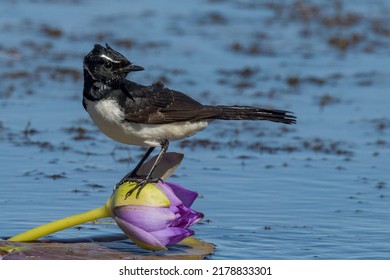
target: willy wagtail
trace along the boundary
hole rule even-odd
[[[125,57],[106,44],[106,47],[96,44],[91,52],[85,56],[83,65],[84,73],[83,105],[98,128],[109,137],[124,144],[150,147],[135,169],[124,177],[120,183],[138,178],[137,185],[127,194],[129,195],[138,188],[137,197],[146,183],[153,180],[152,175],[155,168],[168,148],[169,141],[181,139],[190,136],[207,127],[209,122],[216,119],[225,120],[265,120],[287,124],[295,123],[296,119],[289,111],[247,106],[218,106],[204,105],[196,101],[184,93],[167,88],[160,81],[148,86],[140,85],[125,78],[130,72],[144,70],[144,68],[133,64]],[[139,178],[137,171],[157,145],[162,148],[146,178]]]

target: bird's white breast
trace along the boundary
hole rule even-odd
[[[144,146],[160,146],[162,140],[178,140],[190,136],[199,131],[207,127],[208,123],[207,121],[190,122],[177,122],[166,124],[146,124],[130,122],[125,120],[124,112],[120,108],[118,103],[113,99],[104,99],[106,100],[94,101],[90,101],[86,100],[87,110],[90,116],[98,128],[106,135],[116,141],[126,144]]]

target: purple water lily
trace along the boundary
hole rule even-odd
[[[162,250],[167,249],[166,246],[178,243],[185,238],[194,234],[193,230],[188,228],[203,218],[203,214],[190,208],[197,197],[197,193],[184,188],[177,184],[165,182],[160,182],[155,184],[148,184],[141,193],[139,199],[128,199],[126,204],[122,202],[112,206],[111,211],[114,218],[119,226],[127,235],[134,242],[141,247],[152,250]]]

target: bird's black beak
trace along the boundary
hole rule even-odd
[[[126,73],[128,73],[134,71],[140,71],[144,70],[144,68],[140,66],[136,65],[133,65],[131,64],[121,69],[121,72]]]

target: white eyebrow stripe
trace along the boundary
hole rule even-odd
[[[83,67],[91,76],[93,79],[97,80],[95,77],[91,72],[88,67],[84,64]]]
[[[114,63],[120,63],[120,61],[113,60],[113,59],[103,54],[99,56],[110,61]]]

